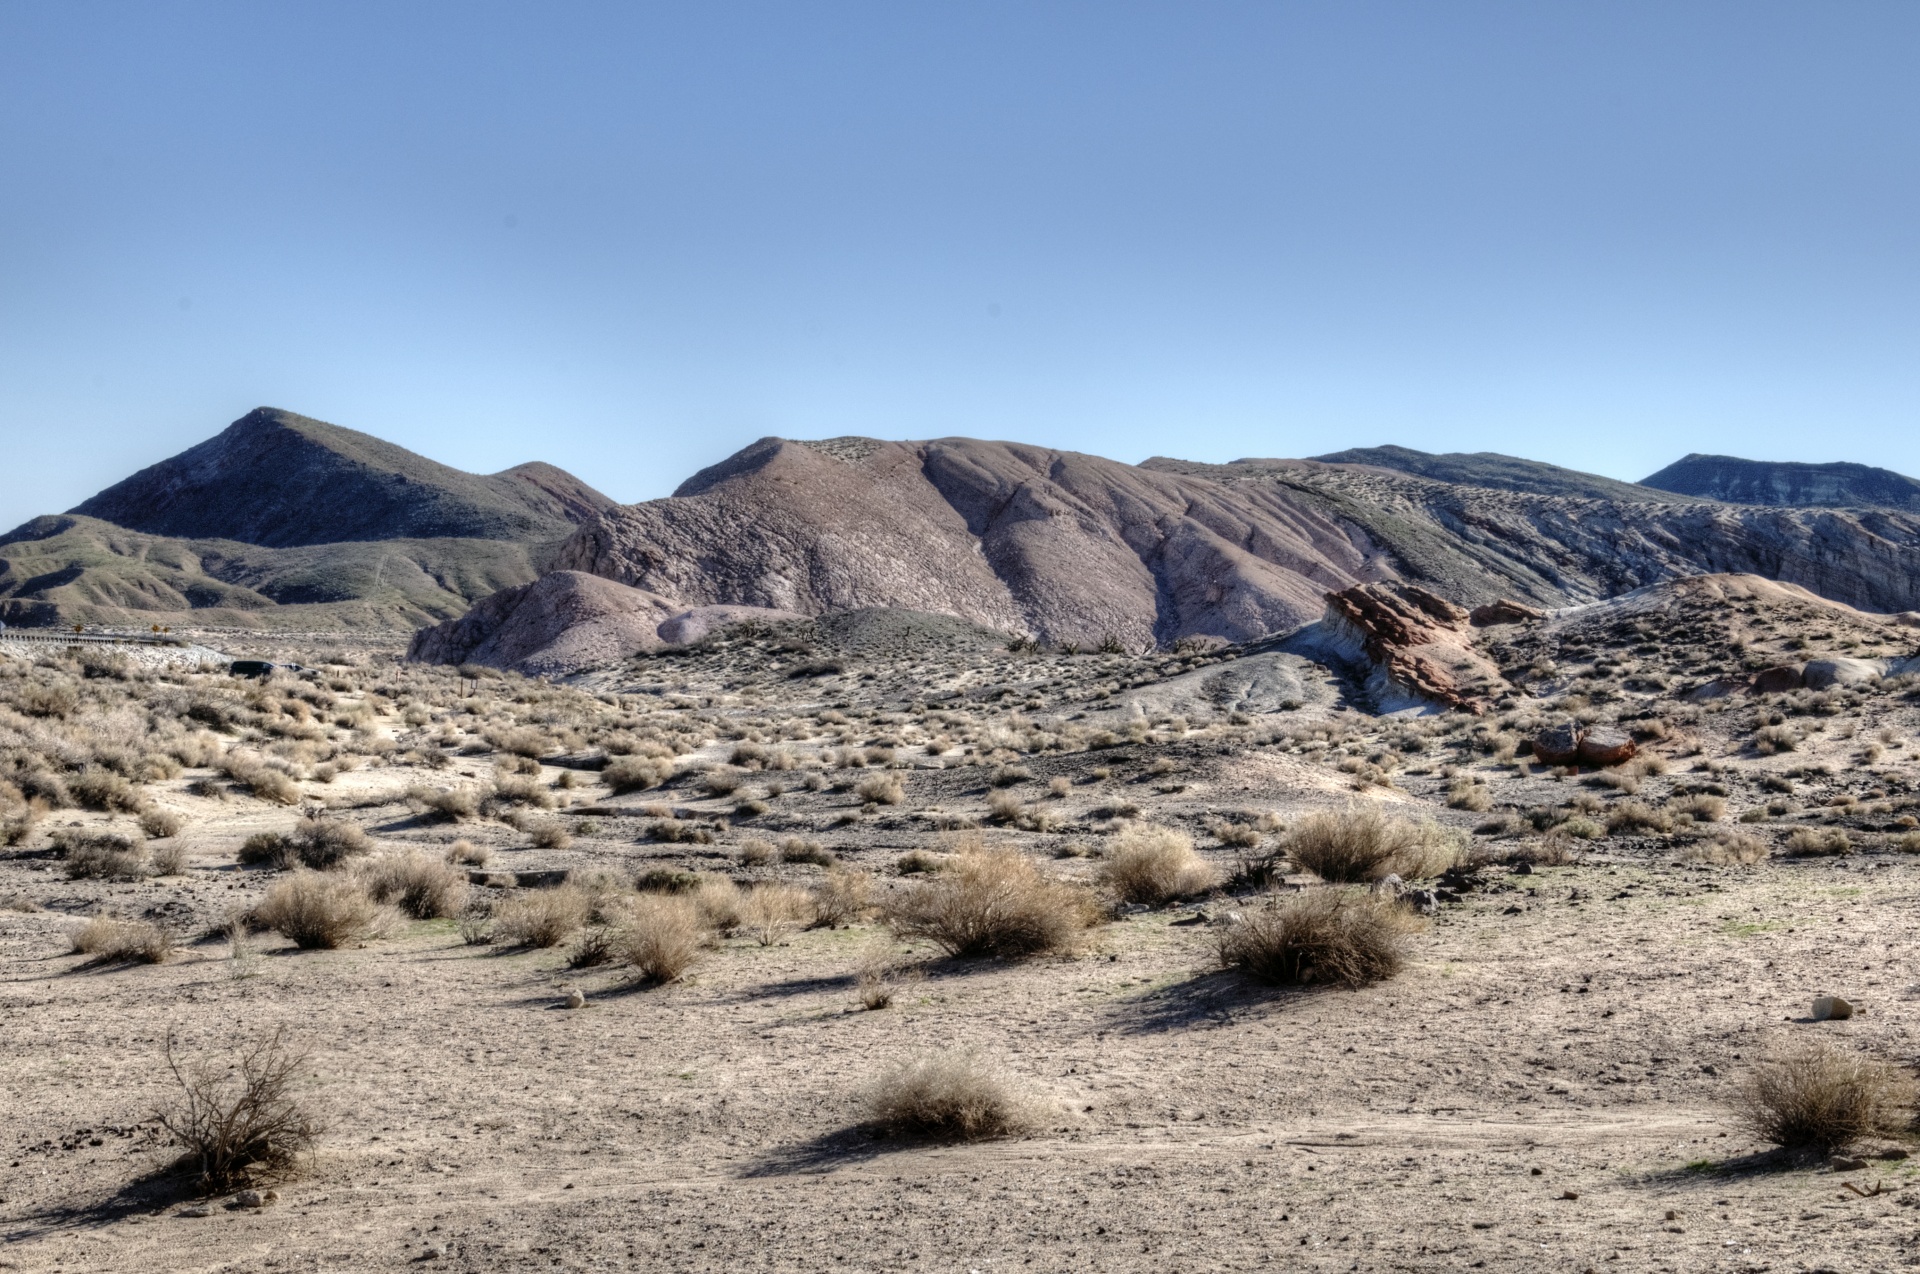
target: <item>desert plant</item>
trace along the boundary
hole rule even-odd
[[[877,1011],[891,1006],[899,983],[905,971],[898,957],[884,944],[877,943],[869,950],[856,971],[856,990],[862,1006],[869,1011]]]
[[[254,919],[263,927],[277,931],[303,949],[330,949],[381,935],[387,928],[392,914],[376,904],[357,881],[345,876],[300,869],[272,887],[254,911]]]
[[[462,915],[472,891],[464,873],[419,851],[411,851],[403,855],[389,855],[370,864],[362,878],[370,897],[376,902],[395,904],[403,913],[418,919],[452,918]]]
[[[149,922],[124,920],[107,917],[93,917],[69,935],[74,953],[93,955],[97,963],[161,963],[173,952],[172,936],[162,927]]]
[[[742,923],[743,891],[731,880],[722,876],[701,875],[696,886],[688,895],[699,912],[702,923],[710,930],[721,932],[731,931]]]
[[[1792,726],[1784,724],[1765,725],[1754,732],[1754,748],[1763,755],[1795,751],[1801,741],[1799,731]]]
[[[1786,853],[1793,857],[1812,857],[1843,856],[1852,854],[1853,845],[1845,828],[1798,828],[1788,837],[1785,847]]]
[[[151,839],[164,839],[177,836],[184,824],[180,816],[170,811],[154,808],[141,813],[139,824],[144,835]]]
[[[450,821],[464,821],[472,819],[477,813],[486,794],[468,789],[431,789],[420,785],[408,789],[407,798],[428,812]]]
[[[100,767],[90,767],[69,781],[68,786],[73,799],[83,807],[97,810],[133,812],[140,810],[142,803],[139,793],[125,777]]]
[[[1217,941],[1221,966],[1241,970],[1257,980],[1276,985],[1339,984],[1358,988],[1392,977],[1404,964],[1406,937],[1417,927],[1414,918],[1398,903],[1377,894],[1328,888],[1312,889],[1246,913],[1240,922],[1223,930]]]
[[[646,981],[662,984],[677,980],[697,958],[707,931],[695,902],[686,897],[649,895],[632,900],[610,940],[617,955]]]
[[[1664,833],[1672,830],[1673,820],[1665,810],[1655,810],[1638,801],[1628,800],[1614,807],[1606,818],[1606,830],[1611,835],[1634,834],[1643,832]]]
[[[585,925],[592,910],[592,898],[578,886],[564,884],[551,889],[523,891],[498,903],[493,910],[492,934],[495,941],[517,947],[550,948],[559,945]]]
[[[931,940],[953,956],[1015,958],[1067,949],[1099,916],[1092,896],[1085,888],[1047,878],[1028,857],[1012,849],[985,847],[976,842],[963,845],[951,859],[948,869],[923,879],[891,901],[887,918],[898,936]]]
[[[1022,1103],[1004,1079],[976,1055],[964,1053],[936,1053],[909,1060],[885,1072],[870,1085],[864,1097],[869,1120],[875,1126],[891,1132],[942,1139],[971,1140],[1005,1135],[1018,1131],[1029,1122]]]
[[[1460,847],[1447,833],[1432,823],[1418,823],[1370,809],[1313,812],[1294,824],[1285,840],[1286,851],[1295,863],[1327,881],[1361,883],[1396,874],[1408,880],[1437,874],[1458,861]]]
[[[371,838],[358,826],[317,813],[303,817],[285,844],[283,862],[289,865],[295,863],[314,870],[327,870],[341,865],[348,860],[369,854],[374,846]]]
[[[166,1044],[167,1065],[183,1091],[176,1105],[157,1114],[160,1122],[184,1150],[182,1162],[192,1169],[203,1187],[213,1192],[290,1176],[300,1154],[310,1148],[318,1135],[318,1126],[293,1091],[305,1065],[305,1054],[289,1046],[285,1026],[236,1048],[227,1060],[204,1059],[184,1066],[179,1060],[171,1033]]]
[[[554,849],[567,849],[572,843],[572,836],[558,819],[547,819],[533,825],[529,829],[530,842],[535,848]]]
[[[616,794],[659,787],[674,776],[674,764],[665,758],[638,756],[625,756],[613,759],[601,773],[602,779]]]
[[[1899,1132],[1912,1117],[1914,1084],[1904,1072],[1885,1062],[1850,1053],[1823,1042],[1812,1042],[1793,1052],[1762,1062],[1742,1083],[1734,1100],[1737,1117],[1756,1137],[1784,1148],[1832,1153],[1867,1135]]]
[[[54,834],[53,845],[62,857],[64,870],[70,879],[118,879],[137,878],[147,874],[147,851],[125,837],[112,833],[92,833],[64,828]]]
[[[477,846],[465,839],[458,839],[449,846],[444,855],[444,861],[453,865],[484,866],[491,856],[490,850],[483,846]]]
[[[760,839],[748,839],[742,842],[737,852],[737,861],[743,866],[764,866],[773,863],[778,857],[776,849],[770,842]]]
[[[855,787],[855,794],[866,802],[874,804],[897,805],[903,803],[906,799],[904,787],[898,777],[888,772],[863,778]]]
[[[948,860],[945,856],[934,854],[921,850],[912,850],[903,854],[895,861],[894,869],[898,875],[910,875],[942,871],[948,865]]]
[[[837,862],[836,855],[815,842],[793,836],[782,842],[780,853],[781,861],[790,864],[807,864],[830,867]]]
[[[794,886],[778,884],[761,884],[746,892],[740,906],[740,926],[762,946],[770,946],[789,933],[810,921],[813,915],[813,899],[807,891]]]
[[[1472,812],[1485,812],[1492,807],[1492,797],[1486,786],[1468,781],[1456,781],[1449,787],[1446,802],[1448,807]]]
[[[1191,838],[1176,829],[1149,824],[1130,824],[1120,831],[1096,871],[1096,878],[1122,902],[1156,906],[1204,893],[1218,881],[1218,873],[1195,853]]]
[[[1682,857],[1685,861],[1717,865],[1751,865],[1765,860],[1769,854],[1766,841],[1755,835],[1734,829],[1717,829],[1711,837],[1691,843],[1682,850]]]
[[[1694,793],[1670,799],[1665,806],[1666,812],[1678,818],[1684,818],[1694,822],[1716,822],[1725,816],[1727,801],[1721,796],[1705,793]]]
[[[856,923],[868,910],[871,904],[872,877],[869,872],[855,868],[836,868],[828,870],[824,878],[814,885],[810,891],[814,925],[827,928],[838,928]]]
[[[150,869],[155,876],[178,876],[184,871],[188,856],[187,846],[179,841],[169,841],[148,851]]]

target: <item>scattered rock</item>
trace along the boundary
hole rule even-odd
[[[257,1190],[248,1189],[240,1191],[231,1198],[231,1205],[237,1208],[256,1209],[264,1207],[269,1202],[267,1195]]]
[[[1868,1165],[1866,1159],[1854,1158],[1835,1154],[1829,1161],[1829,1167],[1835,1173],[1857,1171],[1865,1169]]]
[[[1498,667],[1472,647],[1468,611],[1427,590],[1402,581],[1363,584],[1326,595],[1326,608],[1315,639],[1346,661],[1370,664],[1367,689],[1383,709],[1436,703],[1481,715],[1509,688]]]
[[[1812,1016],[1815,1021],[1844,1020],[1851,1018],[1854,1013],[1854,1007],[1843,998],[1836,996],[1823,996],[1815,999],[1812,1006]]]
[[[1567,1190],[1562,1192],[1559,1198],[1563,1200],[1577,1200],[1580,1196],[1577,1191]]]
[[[1806,663],[1803,676],[1806,687],[1815,690],[1826,689],[1836,685],[1847,686],[1879,680],[1885,673],[1884,665],[1878,661],[1853,658],[1832,658],[1812,661]]]
[[[1436,913],[1440,901],[1436,891],[1427,889],[1416,889],[1406,895],[1405,900],[1418,915],[1432,915]]]
[[[1197,910],[1185,916],[1170,922],[1170,927],[1179,926],[1196,926],[1206,923],[1209,918],[1206,912]]]
[[[208,1217],[212,1215],[211,1209],[201,1206],[194,1206],[181,1209],[174,1214],[177,1217],[195,1219]]]
[[[1404,891],[1403,881],[1399,875],[1391,873],[1371,883],[1370,892],[1391,897],[1399,897]]]
[[[1537,760],[1549,765],[1572,765],[1579,759],[1581,732],[1571,724],[1564,724],[1543,730],[1535,734],[1531,741],[1533,752]]]
[[[577,1009],[586,1006],[586,999],[583,992],[576,988],[568,992],[564,1006],[568,1009]]]
[[[1597,726],[1581,735],[1578,746],[1579,759],[1588,764],[1605,767],[1621,764],[1637,754],[1637,745],[1631,735],[1615,727]]]
[[[1483,627],[1516,623],[1546,618],[1546,612],[1506,598],[1502,598],[1473,609],[1469,616],[1471,624],[1476,627]]]

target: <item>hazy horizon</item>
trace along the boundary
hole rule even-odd
[[[60,510],[269,404],[372,434],[473,473],[545,459],[625,502],[667,494],[687,475],[763,435],[1013,438],[1135,462],[1157,453],[1210,462],[1392,444],[1433,452],[1497,451],[1634,482],[1691,452],[1918,470],[1914,173],[1920,89],[1906,69],[1920,16],[1908,6],[1391,4],[628,6],[155,3],[0,7],[0,153],[13,182],[0,216],[0,428],[9,456],[0,527]]]

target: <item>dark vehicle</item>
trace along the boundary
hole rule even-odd
[[[257,660],[235,660],[229,666],[229,672],[236,676],[248,676],[264,678],[270,675],[276,666],[272,662]]]

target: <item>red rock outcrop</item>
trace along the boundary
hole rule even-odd
[[[1547,612],[1506,598],[1502,598],[1475,608],[1470,612],[1470,621],[1476,627],[1483,627],[1518,623],[1546,618]]]
[[[1359,658],[1371,666],[1369,689],[1384,710],[1425,702],[1481,714],[1502,694],[1506,684],[1497,667],[1472,648],[1469,611],[1421,587],[1399,582],[1361,585],[1326,595],[1326,610],[1320,625],[1327,641],[1349,659]]]

